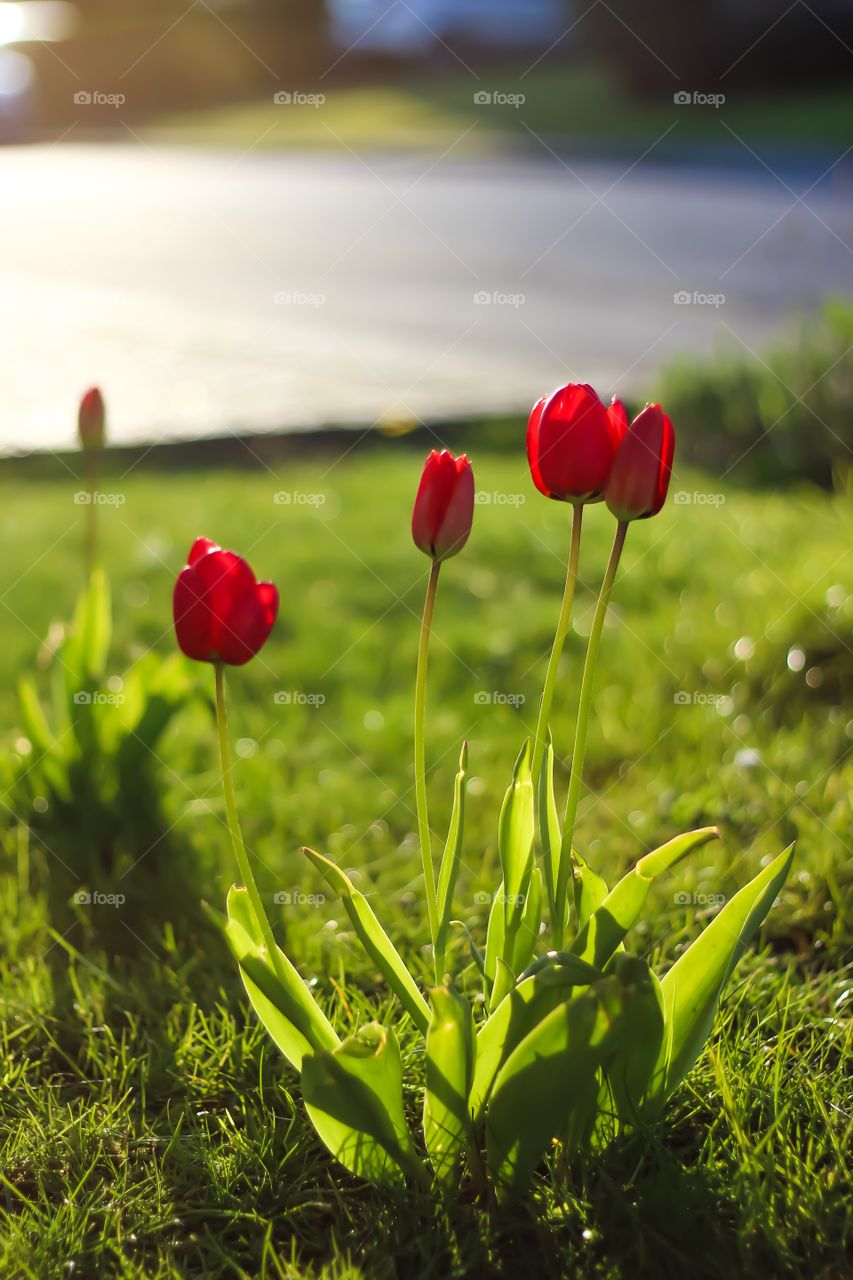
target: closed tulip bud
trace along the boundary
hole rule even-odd
[[[278,612],[279,598],[277,588],[270,582],[258,582],[248,563],[232,551],[224,550],[207,538],[198,538],[191,548],[186,566],[177,579],[173,600],[174,623],[179,646],[192,659],[236,666],[243,665],[256,655],[268,638]]]
[[[417,547],[436,561],[441,561],[458,553],[466,543],[472,527],[474,500],[474,478],[470,463],[465,455],[455,458],[447,449],[440,452],[434,450],[429,455],[425,463],[413,510],[412,523],[412,536]]]
[[[106,418],[104,400],[98,387],[92,387],[84,393],[80,402],[78,416],[78,433],[81,445],[85,449],[94,449],[103,447],[105,436],[105,422]]]
[[[671,421],[657,403],[646,406],[630,425],[618,449],[605,492],[605,499],[608,507],[618,520],[626,521],[653,516],[659,512],[665,500],[670,480],[674,448],[674,433]]]
[[[533,481],[537,488],[549,498],[578,504],[599,500],[607,480],[619,440],[618,419],[610,415],[591,386],[584,384],[568,384],[539,401],[532,410],[527,427],[527,455]]]

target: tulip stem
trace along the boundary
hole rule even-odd
[[[570,779],[563,828],[559,863],[557,888],[558,918],[552,924],[554,950],[559,950],[563,944],[563,925],[569,881],[572,868],[572,845],[579,801],[593,687],[599,647],[610,596],[615,579],[628,528],[628,522],[619,521],[595,610],[583,670],[572,757]]]
[[[415,704],[415,729],[414,734],[416,803],[419,834],[434,964],[438,961],[436,951],[438,928],[438,912],[428,813],[425,761],[424,728],[429,641],[441,561],[434,560],[431,568],[423,612],[418,653]],[[436,982],[440,981],[442,975],[436,973]]]
[[[97,526],[98,516],[96,503],[98,479],[98,467],[94,456],[95,450],[87,447],[84,452],[84,461],[86,492],[85,537],[84,558],[87,582],[90,579],[98,561],[98,547]]]
[[[535,733],[531,773],[535,794],[538,794],[539,778],[560,661],[569,627],[577,574],[583,512],[583,505],[579,503],[573,506],[571,544],[564,590],[557,626],[547,668],[539,709]]]
[[[270,961],[279,980],[287,986],[288,980],[273,934],[268,917],[263,905],[251,867],[241,832],[232,777],[232,767],[228,737],[224,664],[216,662],[215,670],[217,721],[227,820],[233,848],[241,877],[247,889],[258,926],[262,933]]]

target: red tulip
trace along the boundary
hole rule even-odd
[[[105,429],[105,407],[102,395],[98,387],[92,387],[85,392],[80,401],[78,416],[78,432],[81,443],[84,449],[100,448],[104,445]]]
[[[605,498],[609,509],[621,522],[653,516],[659,512],[665,500],[670,480],[674,447],[674,434],[671,421],[657,403],[645,407],[630,425],[618,449],[605,492]]]
[[[464,454],[455,459],[448,450],[439,451],[433,450],[426,460],[414,506],[412,521],[412,536],[417,547],[438,562],[458,553],[465,545],[472,527],[474,499],[474,478],[470,463]]]
[[[248,563],[232,551],[224,550],[207,538],[199,538],[192,544],[187,563],[176,582],[173,600],[174,623],[179,645],[183,652],[192,659],[238,666],[255,656],[266,641],[277,616],[279,600],[277,588],[270,582],[258,582]]]
[[[605,486],[619,440],[618,418],[607,411],[593,388],[586,384],[568,384],[537,403],[531,412],[527,430],[527,452],[532,478],[537,488],[548,497],[577,504],[598,500]]]

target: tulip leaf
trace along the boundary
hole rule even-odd
[[[333,1049],[307,1055],[303,1062],[301,1081],[306,1110],[319,1136],[333,1156],[347,1169],[361,1178],[383,1185],[399,1185],[406,1173],[422,1181],[425,1176],[404,1117],[402,1086],[402,1068],[399,1047],[394,1032],[370,1022]]]
[[[575,986],[587,986],[602,977],[598,970],[568,953],[550,953],[536,962],[502,1000],[478,1030],[476,1061],[470,1096],[470,1109],[476,1121],[482,1116],[498,1071],[514,1049],[534,1027],[564,999],[568,990]]]
[[[111,610],[109,585],[104,571],[97,567],[91,574],[88,584],[78,596],[71,625],[62,648],[61,659],[65,672],[66,690],[71,702],[74,694],[99,683],[105,673],[111,637]]]
[[[499,856],[503,875],[504,940],[502,953],[505,960],[511,961],[516,935],[520,924],[532,862],[534,831],[534,800],[531,773],[532,742],[528,737],[514,767],[513,780],[505,796],[499,820],[498,843]]]
[[[23,729],[30,741],[41,772],[56,794],[65,801],[72,799],[67,769],[68,763],[67,752],[62,743],[52,732],[34,684],[29,678],[22,678],[18,687],[20,715]]]
[[[571,947],[572,952],[600,968],[604,966],[620,945],[626,934],[639,917],[654,878],[667,870],[690,852],[718,836],[717,828],[707,827],[678,836],[653,852],[639,859],[635,866],[620,880],[589,918]]]
[[[363,894],[359,892],[343,871],[329,859],[309,848],[303,851],[339,896],[353,928],[369,957],[379,970],[421,1032],[426,1033],[430,1018],[429,1006],[390,939],[382,927]]]
[[[670,969],[661,982],[665,1021],[665,1041],[660,1054],[656,1074],[658,1101],[662,1102],[681,1082],[701,1052],[711,1028],[720,996],[735,966],[770,909],[786,878],[793,860],[794,848],[792,844],[731,899]]]
[[[493,895],[488,919],[484,965],[485,976],[490,985],[494,984],[497,966],[497,958],[503,954],[504,940],[504,883],[502,880],[494,897]]]
[[[515,942],[512,959],[512,969],[517,973],[524,969],[530,961],[539,937],[539,930],[542,918],[542,873],[538,867],[532,867],[525,894],[521,920]]]
[[[224,927],[226,940],[237,961],[248,998],[260,1021],[279,1049],[298,1071],[302,1066],[304,1055],[318,1049],[332,1049],[340,1043],[337,1035],[300,976],[285,954],[278,949],[287,983],[283,984],[271,963],[246,888],[233,885],[227,899],[227,921]]]
[[[623,953],[614,956],[611,970],[623,988],[622,1032],[619,1043],[608,1062],[606,1072],[607,1087],[620,1123],[637,1125],[642,1115],[644,1102],[663,1043],[664,1031],[663,997],[660,983],[644,959]]]
[[[597,987],[561,1003],[547,1015],[517,1045],[499,1071],[486,1113],[487,1161],[501,1196],[519,1196],[525,1191],[550,1141],[567,1130],[574,1108],[597,1088],[597,1073],[604,1062],[613,1040],[612,1031],[619,1009],[618,983],[613,979],[604,979]]]
[[[573,891],[577,932],[582,930],[593,913],[607,898],[609,891],[607,884],[601,876],[595,872],[577,850],[572,848]]]
[[[437,1182],[451,1188],[458,1181],[461,1154],[473,1150],[473,1135],[468,1103],[474,1068],[475,1045],[473,1016],[470,1003],[451,988],[445,986],[431,990],[432,1014],[426,1040],[426,1081],[423,1121],[425,1141]]]
[[[438,927],[436,941],[436,972],[441,975],[444,970],[447,942],[454,892],[460,864],[464,824],[466,771],[467,767],[467,743],[464,743],[460,754],[459,767],[455,780],[453,804],[447,839],[440,866],[437,889],[438,909]]]

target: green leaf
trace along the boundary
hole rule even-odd
[[[531,767],[532,742],[528,737],[515,764],[513,779],[504,799],[499,820],[498,843],[499,856],[503,875],[504,939],[502,955],[510,963],[516,936],[521,920],[528,879],[531,871],[534,833],[534,800]]]
[[[485,960],[484,965],[485,975],[490,987],[494,984],[497,970],[497,958],[503,955],[504,943],[504,881],[500,882],[497,893],[492,897],[487,928]]]
[[[584,928],[593,913],[607,898],[609,890],[605,880],[595,872],[577,850],[572,848],[573,889],[576,923],[578,933]]]
[[[227,899],[227,922],[224,928],[226,940],[238,963],[248,998],[260,1021],[280,1050],[297,1070],[301,1069],[305,1054],[318,1049],[332,1049],[339,1044],[338,1036],[314,999],[305,983],[285,954],[279,948],[279,953],[288,982],[283,986],[269,959],[261,931],[254,914],[248,892],[243,886],[232,886]]]
[[[512,959],[512,969],[517,973],[524,969],[530,961],[539,937],[539,930],[542,918],[542,873],[538,867],[532,867],[528,880],[521,920],[516,938]]]
[[[607,978],[600,986],[609,992],[606,1002],[595,989],[563,1002],[541,1020],[517,1046],[500,1069],[486,1113],[487,1157],[489,1168],[501,1196],[523,1194],[550,1141],[567,1130],[574,1107],[597,1087],[596,1075],[605,1058],[617,1004],[611,989],[616,980]]]
[[[568,990],[576,986],[586,986],[602,977],[600,972],[570,953],[552,953],[538,960],[497,1006],[478,1032],[475,1070],[470,1095],[470,1108],[476,1122],[481,1118],[498,1071],[514,1049],[534,1027],[564,999]]]
[[[662,1102],[681,1082],[701,1052],[712,1025],[720,995],[735,966],[770,909],[786,878],[793,859],[793,843],[729,901],[670,969],[661,982],[665,1022],[665,1038],[656,1073],[658,1102]]]
[[[366,898],[357,890],[345,873],[326,857],[308,848],[304,852],[339,896],[352,925],[368,956],[379,970],[421,1032],[426,1033],[430,1018],[429,1007],[399,954],[373,912]]]
[[[602,904],[595,909],[571,947],[572,952],[600,968],[604,966],[622,942],[626,934],[639,917],[654,878],[667,870],[690,852],[718,836],[718,830],[712,826],[678,836],[648,855],[643,856],[610,892]]]
[[[370,1022],[332,1051],[323,1051],[305,1057],[302,1070],[302,1091],[308,1114],[319,1136],[334,1157],[349,1171],[371,1182],[383,1185],[399,1185],[406,1173],[424,1182],[424,1170],[417,1157],[404,1117],[400,1050],[394,1033]]]
[[[98,567],[92,572],[89,582],[78,597],[72,622],[61,650],[61,658],[65,672],[66,695],[72,703],[74,694],[98,685],[105,674],[111,636],[111,613],[109,585],[104,571]]]
[[[54,735],[48,722],[33,681],[28,678],[22,678],[18,685],[20,715],[23,728],[32,745],[36,760],[27,766],[26,773],[33,769],[45,779],[56,795],[67,802],[71,799],[71,794],[68,773],[69,754],[64,745]]]
[[[442,974],[444,970],[447,942],[454,892],[460,864],[464,825],[465,797],[465,784],[467,764],[467,743],[463,743],[459,763],[459,769],[455,778],[454,795],[448,834],[440,866],[437,889],[438,909],[438,928],[436,942],[436,972]]]
[[[473,1017],[470,1003],[451,988],[446,986],[431,990],[432,1015],[426,1038],[426,1081],[423,1122],[425,1141],[437,1181],[446,1186],[454,1186],[458,1181],[461,1154],[473,1148],[473,1134],[468,1105],[474,1067],[475,1046]]]
[[[608,1062],[606,1070],[607,1085],[619,1119],[624,1124],[637,1124],[642,1116],[643,1105],[663,1041],[664,1027],[663,1000],[660,983],[644,959],[622,953],[615,956],[612,963],[612,972],[621,984],[623,1006],[620,1023],[620,1042]]]

